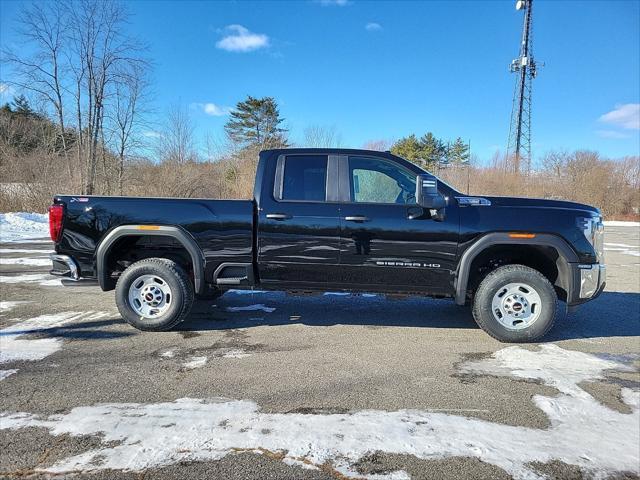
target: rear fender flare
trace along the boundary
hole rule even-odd
[[[466,302],[466,294],[472,262],[481,252],[487,248],[498,245],[531,245],[552,247],[557,251],[560,259],[565,265],[564,273],[569,277],[564,279],[569,290],[567,293],[569,298],[575,286],[575,280],[570,273],[569,264],[579,262],[578,256],[565,240],[553,234],[538,234],[533,238],[511,238],[508,233],[491,233],[482,237],[470,246],[463,254],[460,260],[457,273],[455,288],[455,303],[463,306]]]
[[[153,229],[146,225],[124,225],[115,228],[108,233],[100,243],[96,251],[96,264],[98,281],[102,290],[109,289],[109,275],[107,269],[106,261],[112,247],[116,241],[124,237],[133,236],[165,236],[172,237],[178,241],[187,251],[190,255],[193,266],[194,276],[194,288],[196,293],[202,293],[204,286],[204,281],[205,259],[201,249],[190,235],[180,228],[171,226],[153,226]]]

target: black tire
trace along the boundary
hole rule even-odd
[[[545,276],[535,269],[522,265],[507,265],[498,268],[486,276],[480,284],[475,294],[472,308],[473,316],[477,324],[486,332],[494,338],[502,342],[515,343],[533,342],[544,336],[552,327],[555,320],[557,304],[557,296],[553,286]],[[540,309],[538,317],[530,325],[517,329],[510,329],[503,325],[494,315],[492,304],[494,297],[500,289],[511,283],[520,283],[534,288],[540,299]]]
[[[186,318],[194,302],[194,289],[188,275],[181,266],[171,260],[163,258],[147,258],[139,261],[129,266],[118,279],[115,290],[116,304],[119,311],[124,320],[135,328],[145,331],[168,331]],[[171,301],[167,310],[161,315],[154,318],[147,318],[135,311],[129,300],[129,291],[132,284],[143,275],[151,275],[159,277],[167,284],[171,291]]]

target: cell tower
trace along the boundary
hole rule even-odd
[[[533,0],[516,0],[516,10],[524,10],[525,14],[519,56],[513,60],[510,66],[510,71],[517,74],[517,78],[514,91],[513,102],[507,151],[508,156],[513,158],[513,168],[515,173],[528,173],[531,165],[531,119],[532,97],[532,81],[536,76],[536,63],[533,56],[532,43],[532,8]]]

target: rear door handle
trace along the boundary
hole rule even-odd
[[[361,222],[365,222],[370,220],[368,217],[364,216],[347,216],[343,218],[346,221]]]
[[[269,219],[282,221],[283,220],[291,219],[292,217],[291,215],[279,213],[272,213],[266,215],[266,218]]]

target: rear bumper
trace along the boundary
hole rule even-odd
[[[53,266],[49,273],[55,276],[61,277],[62,284],[66,286],[97,286],[98,284],[96,279],[80,277],[80,271],[75,261],[70,256],[57,254],[50,254]]]
[[[574,286],[571,297],[567,303],[571,306],[578,305],[593,299],[597,298],[604,289],[606,284],[606,266],[603,264],[571,264],[573,272]]]

